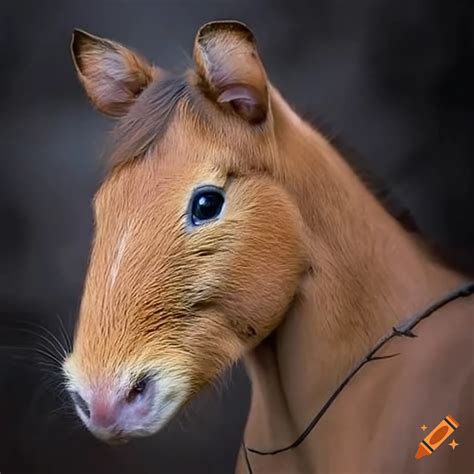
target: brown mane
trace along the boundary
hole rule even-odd
[[[120,44],[81,32],[75,33],[72,50],[79,78],[97,110],[119,119],[109,159],[113,168],[98,190],[94,202],[96,229],[72,351],[62,366],[79,417],[97,438],[113,443],[157,433],[202,387],[215,382],[236,360],[243,358],[253,385],[244,443],[254,448],[248,465],[260,472],[401,472],[432,472],[430,464],[415,464],[414,449],[421,435],[404,417],[392,415],[406,407],[427,423],[435,423],[450,410],[467,425],[470,405],[462,401],[470,375],[468,330],[459,331],[458,324],[468,329],[473,307],[453,305],[418,329],[420,338],[392,338],[390,352],[401,355],[370,366],[346,388],[316,430],[295,450],[271,459],[254,454],[289,444],[302,430],[356,365],[388,334],[463,282],[465,278],[434,259],[419,236],[407,232],[406,211],[359,168],[345,161],[329,139],[298,116],[268,80],[250,30],[242,23],[223,21],[204,25],[196,36],[193,53],[194,67],[183,75],[169,75]],[[435,457],[443,472],[466,471],[468,451],[455,458],[446,450]],[[440,390],[439,380],[450,390]]]
[[[108,162],[111,169],[142,156],[160,140],[164,135],[176,109],[178,103],[184,100],[188,100],[190,96],[190,87],[184,75],[170,75],[166,77],[154,80],[140,96],[130,110],[118,123],[113,131]]]
[[[399,197],[395,195],[384,179],[383,179],[372,169],[367,160],[350,145],[323,119],[311,117],[305,117],[317,131],[325,136],[332,146],[336,149],[353,171],[364,184],[371,193],[391,216],[398,221],[403,228],[407,231],[414,234],[422,234],[414,216]]]
[[[199,92],[191,85],[187,74],[168,74],[154,80],[141,94],[125,116],[119,120],[113,131],[110,143],[107,161],[110,171],[145,155],[156,145],[165,134],[179,104],[191,105],[194,112],[198,111],[198,116],[204,120],[206,115],[199,112],[197,105]],[[354,148],[349,145],[323,120],[312,117],[309,121],[314,129],[326,136],[331,144],[339,153],[369,191],[389,214],[408,232],[421,238],[430,254],[438,261],[465,274],[473,274],[464,262],[464,254],[458,255],[455,251],[450,251],[427,237],[419,227],[413,214],[400,197],[393,192],[383,179],[374,172],[366,161]]]
[[[168,75],[163,78],[155,79],[140,96],[127,115],[120,119],[113,131],[111,143],[109,145],[108,164],[111,169],[132,161],[143,156],[158,143],[165,133],[173,117],[179,103],[187,102],[194,106],[198,101],[192,99],[196,92],[189,83],[186,74]],[[330,143],[340,152],[352,169],[390,215],[394,218],[409,232],[419,234],[421,233],[411,212],[392,192],[385,182],[371,170],[365,160],[359,155],[338,136],[331,132],[329,126],[323,121],[313,121],[312,126],[330,139]]]

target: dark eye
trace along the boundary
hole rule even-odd
[[[222,189],[211,187],[206,187],[198,190],[193,197],[191,205],[191,218],[193,225],[201,225],[207,221],[215,219],[220,215],[224,202],[224,195]]]

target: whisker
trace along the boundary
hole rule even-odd
[[[60,357],[67,357],[67,351],[66,349],[55,335],[46,327],[40,324],[30,321],[21,321],[19,323],[28,324],[34,328],[44,331],[44,334],[30,331],[26,328],[12,328],[15,330],[29,334],[34,336],[39,337],[45,341],[47,341]]]
[[[66,329],[64,322],[58,314],[56,314],[56,317],[59,323],[60,330],[63,336],[65,344],[65,348],[66,348],[69,354],[72,350],[72,341],[69,334]]]
[[[24,351],[28,352],[22,357],[27,357],[27,353],[31,361],[31,357],[29,354],[32,352],[36,353],[46,358],[46,360],[54,362],[54,367],[57,369],[62,366],[63,361],[59,359],[53,354],[52,354],[43,348],[34,347],[14,346],[2,345],[4,346],[0,346],[0,349],[4,350],[15,351]]]

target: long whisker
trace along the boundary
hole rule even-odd
[[[65,348],[69,354],[72,350],[72,341],[68,332],[66,329],[64,322],[58,314],[56,314],[56,317],[59,323],[60,330],[63,336],[65,344]]]
[[[16,344],[0,344],[0,361],[8,360],[7,365],[18,365],[28,370],[34,369],[39,375],[40,384],[36,386],[42,389],[37,393],[36,397],[42,397],[46,390],[56,401],[47,417],[51,421],[58,417],[68,417],[71,424],[77,424],[78,429],[82,425],[78,420],[76,412],[69,396],[62,370],[63,363],[70,345],[66,330],[58,315],[59,322],[60,338],[56,337],[48,328],[30,321],[20,321],[19,327],[9,327],[13,335],[16,331],[20,334],[27,334],[35,340],[29,338],[25,344],[16,340]],[[30,407],[35,406],[35,396],[33,396]]]
[[[44,332],[44,334],[39,333],[29,332],[29,334],[47,339],[50,344],[58,351],[58,355],[62,357],[66,357],[68,353],[67,349],[65,347],[53,332],[46,327],[38,323],[31,321],[21,321],[19,322],[28,325],[36,329],[38,329]],[[28,330],[24,328],[19,328],[15,330],[17,330],[26,332]],[[50,336],[51,340],[49,338]]]
[[[59,359],[52,354],[40,348],[35,348],[37,349],[34,349],[36,353],[45,357],[49,360],[57,364],[57,365],[58,370],[61,366],[63,361],[60,359]]]
[[[36,339],[34,348],[28,347],[22,347],[4,346],[3,349],[17,351],[33,351],[40,356],[40,361],[36,362],[44,369],[48,368],[58,372],[68,354],[68,340],[67,333],[61,320],[58,315],[59,329],[61,334],[65,340],[65,344],[49,329],[45,326],[32,321],[24,320],[15,322],[20,324],[20,327],[12,328],[16,331],[33,336]]]
[[[45,359],[49,361],[54,362],[54,368],[59,369],[62,365],[63,361],[55,356],[55,355],[51,353],[44,347],[26,347],[16,346],[2,345],[0,348],[1,350],[16,351],[23,352],[21,351],[26,351],[27,354],[33,352],[41,356],[45,357]],[[9,354],[13,356],[15,354]],[[28,357],[31,359],[31,356]],[[22,357],[26,357],[26,355]]]
[[[42,328],[57,342],[58,346],[62,351],[62,354],[64,358],[67,357],[69,351],[68,351],[67,347],[67,343],[65,344],[59,340],[59,338],[50,330],[46,327]],[[60,320],[61,319],[57,316],[58,319]]]

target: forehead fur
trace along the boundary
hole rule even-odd
[[[117,125],[112,136],[110,163],[112,168],[144,155],[165,133],[171,121],[178,104],[190,100],[191,94],[191,87],[184,75],[168,75],[167,77],[155,80],[140,96],[127,114]]]
[[[112,139],[109,143],[108,164],[109,177],[113,175],[125,165],[131,164],[159,147],[162,152],[166,150],[172,154],[174,163],[178,155],[176,150],[186,148],[188,159],[196,160],[200,157],[222,166],[224,162],[222,152],[227,158],[225,165],[229,173],[251,169],[264,169],[268,166],[263,161],[272,160],[273,133],[270,133],[273,120],[270,113],[265,123],[250,126],[236,114],[223,111],[220,106],[211,101],[199,86],[195,71],[189,70],[180,75],[168,75],[154,80],[137,99],[127,115],[120,120],[113,132]],[[160,153],[162,159],[166,153]]]

